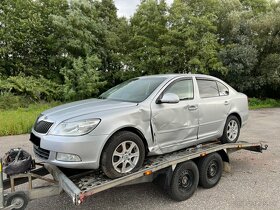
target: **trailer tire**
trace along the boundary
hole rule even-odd
[[[127,131],[120,131],[112,136],[106,144],[102,153],[101,160],[101,168],[105,175],[112,179],[117,178],[138,170],[142,167],[144,161],[145,155],[145,147],[143,142],[141,138],[137,134]],[[124,168],[121,167],[125,164]]]
[[[192,161],[186,161],[188,162],[181,163],[177,165],[173,173],[173,174],[169,188],[169,194],[171,198],[177,201],[182,201],[186,200],[192,196],[196,190],[198,185],[199,179],[199,172],[196,164]]]
[[[219,181],[222,175],[223,167],[223,161],[220,155],[216,152],[211,154],[210,154],[205,157],[201,158],[198,163],[199,175],[199,185],[203,187],[204,188],[211,188],[215,186]]]
[[[24,192],[17,192],[9,194],[8,194],[6,198],[5,197],[6,201],[6,207],[7,207],[13,204],[17,204],[16,205],[12,210],[24,210],[27,206],[29,200],[27,196]]]

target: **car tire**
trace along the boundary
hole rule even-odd
[[[217,152],[210,154],[205,157],[201,158],[198,163],[199,175],[199,185],[203,187],[204,188],[211,188],[215,186],[219,181],[222,175],[223,167],[223,161],[221,157]]]
[[[240,122],[236,116],[232,115],[230,115],[227,119],[225,124],[222,137],[220,139],[221,142],[224,143],[234,143],[238,140],[240,133]]]
[[[127,131],[122,131],[113,135],[106,144],[103,150],[101,157],[101,168],[105,175],[112,179],[117,178],[136,171],[140,169],[143,164],[145,156],[145,147],[143,142],[141,138],[137,134]]]
[[[183,201],[186,200],[192,196],[195,192],[197,188],[199,180],[199,172],[196,164],[192,161],[186,161],[188,162],[181,163],[177,165],[173,173],[169,189],[168,191],[170,196],[173,200],[179,201]]]

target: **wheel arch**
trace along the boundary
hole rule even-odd
[[[146,139],[143,133],[138,129],[134,127],[130,126],[126,126],[126,127],[119,128],[119,129],[115,131],[107,138],[106,142],[103,146],[101,152],[100,151],[99,165],[101,165],[101,157],[104,150],[104,149],[108,143],[111,137],[117,133],[123,131],[128,131],[134,133],[139,136],[144,144],[145,150],[145,155],[146,157],[149,151],[148,148],[148,144]]]
[[[240,127],[242,124],[242,119],[240,115],[236,112],[233,112],[229,114],[228,117],[233,116],[237,117],[238,121],[239,119]]]
[[[123,131],[129,131],[136,134],[140,137],[144,144],[145,148],[145,156],[147,155],[149,150],[148,149],[148,144],[146,139],[143,133],[138,129],[134,127],[132,127],[128,126],[130,127],[125,127],[120,129],[113,133],[110,137],[114,135],[115,133]]]

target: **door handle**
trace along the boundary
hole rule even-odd
[[[229,101],[225,101],[224,104],[225,105],[229,105]]]
[[[198,106],[196,105],[190,105],[189,107],[188,105],[188,110],[194,110],[198,109]]]

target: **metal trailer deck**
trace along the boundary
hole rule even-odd
[[[205,144],[202,144],[167,154],[147,158],[142,168],[138,171],[116,179],[108,179],[101,171],[91,170],[65,170],[49,164],[38,164],[40,167],[27,173],[14,175],[11,176],[3,181],[2,160],[0,166],[0,210],[15,209],[25,209],[29,200],[33,200],[39,198],[57,195],[64,191],[71,197],[74,204],[78,205],[84,202],[87,197],[102,191],[118,186],[154,181],[160,177],[164,177],[160,182],[164,189],[168,188],[171,183],[172,178],[177,165],[188,162],[193,162],[197,163],[202,158],[214,153],[218,153],[221,157],[225,168],[229,165],[229,153],[242,149],[258,152],[261,152],[267,149],[267,145],[263,145],[262,143],[254,143],[242,142],[227,144],[222,144],[216,141]],[[32,179],[42,179],[50,184],[47,186],[34,188],[32,185]],[[28,189],[25,191],[16,191],[15,186],[28,182]],[[51,174],[53,178],[45,178],[46,174]],[[6,190],[11,188],[11,192],[4,194],[4,190]],[[190,197],[193,194],[190,194],[186,199]]]

